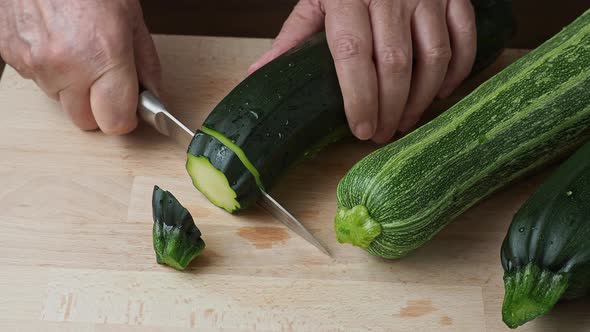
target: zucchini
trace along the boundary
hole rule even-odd
[[[343,101],[333,62],[324,33],[320,33],[287,52],[246,78],[223,99],[209,115],[189,146],[186,167],[195,187],[200,191],[215,205],[231,213],[249,207],[260,197],[260,190],[268,190],[286,169],[306,156],[312,155],[326,145],[348,135],[349,131],[343,107]],[[514,28],[509,0],[478,0],[474,1],[478,23],[478,43],[479,51],[474,69],[478,70],[493,60],[504,46]]]
[[[398,141],[375,151],[356,164],[339,183],[337,190],[338,211],[334,221],[337,239],[363,248],[375,255],[387,258],[398,258],[423,245],[457,216],[488,195],[540,167],[567,154],[586,140],[590,134],[590,10],[551,39],[486,82],[443,114]]]
[[[156,255],[157,263],[167,265],[178,270],[184,270],[192,260],[198,256],[205,249],[205,243],[201,237],[201,233],[187,209],[183,207],[174,195],[155,186],[153,192],[152,200],[153,218],[153,245]]]
[[[286,53],[252,74],[229,93],[211,113],[195,136],[188,150],[187,170],[191,176],[194,184],[212,203],[230,212],[234,212],[252,205],[259,197],[260,189],[269,189],[284,169],[316,147],[338,139],[347,133],[347,124],[341,95],[333,63],[324,35],[320,34]],[[215,176],[208,177],[201,174],[210,174]]]
[[[476,74],[492,63],[503,50],[514,34],[516,27],[516,23],[512,11],[512,0],[472,0],[471,2],[474,8],[476,18],[477,36],[477,52],[471,75]]]
[[[590,143],[587,143],[560,167],[526,202],[515,215],[502,246],[501,257],[504,273],[505,294],[502,312],[504,321],[509,327],[514,328],[550,311],[560,298],[571,299],[588,295],[590,288]]]

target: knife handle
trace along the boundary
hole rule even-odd
[[[157,113],[167,112],[164,106],[161,102],[155,95],[140,84],[138,104],[138,114],[140,118],[153,127],[157,129],[156,119]]]

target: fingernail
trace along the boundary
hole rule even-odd
[[[361,122],[355,126],[353,131],[356,137],[361,140],[366,140],[370,139],[373,135],[374,133],[374,129],[373,125],[369,122]]]

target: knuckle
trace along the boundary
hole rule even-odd
[[[66,47],[48,47],[45,51],[41,56],[41,61],[51,68],[59,72],[61,72],[70,62],[71,57],[68,53]]]
[[[123,52],[123,48],[119,40],[107,33],[105,33],[98,36],[98,47],[95,53],[95,58],[102,60],[106,62],[111,62],[119,58]]]
[[[333,56],[335,60],[345,60],[358,57],[361,53],[361,39],[351,34],[341,34],[335,38],[334,43],[335,47],[334,48]]]
[[[409,71],[411,67],[411,60],[408,54],[399,48],[395,47],[386,47],[382,50],[376,54],[377,63],[387,67],[389,71],[396,73],[404,73]]]
[[[372,10],[378,10],[392,7],[392,2],[389,0],[370,0],[369,3],[369,9]]]
[[[35,72],[41,71],[42,69],[46,67],[47,59],[45,51],[40,50],[34,51],[28,50],[21,55],[22,64],[29,70]]]
[[[452,56],[452,52],[449,46],[445,46],[443,47],[438,47],[432,48],[426,51],[424,55],[424,62],[428,65],[437,66],[444,65],[448,64]]]
[[[341,15],[346,16],[350,16],[351,14],[355,14],[358,10],[357,6],[359,2],[363,2],[363,0],[325,0],[331,2],[330,7],[333,8],[334,12],[336,12]]]
[[[34,47],[30,47],[26,51],[22,53],[22,59],[23,65],[33,72],[40,72],[49,69],[58,72],[62,72],[70,61],[71,56],[64,46],[59,44],[50,46],[48,45],[38,45]]]
[[[96,54],[96,58],[100,58],[107,62],[121,58],[125,51],[127,46],[131,42],[127,36],[129,37],[130,27],[120,20],[101,30],[96,34],[96,42],[94,46],[94,53]]]

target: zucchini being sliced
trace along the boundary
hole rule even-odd
[[[205,121],[203,126],[196,134],[188,150],[187,172],[191,175],[194,185],[214,204],[230,212],[234,212],[252,205],[259,197],[261,188],[268,190],[285,170],[306,155],[311,155],[322,147],[349,134],[348,126],[343,108],[343,101],[333,62],[324,33],[320,33],[274,60],[245,79],[220,102]],[[514,28],[509,1],[487,0],[473,1],[476,12],[478,29],[478,53],[474,70],[478,70],[492,61],[504,46]],[[204,174],[215,174],[211,179],[206,179]]]

